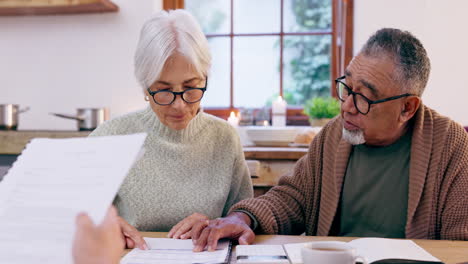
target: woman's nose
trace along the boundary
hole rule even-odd
[[[177,108],[182,108],[186,106],[187,104],[182,98],[182,94],[178,94],[180,95],[176,95],[175,98],[174,102],[171,105],[172,107]]]

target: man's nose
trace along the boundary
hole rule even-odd
[[[357,114],[358,112],[355,106],[354,102],[353,95],[350,94],[343,102],[342,100],[341,107],[344,112],[346,112],[352,114]]]

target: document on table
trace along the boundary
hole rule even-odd
[[[236,263],[241,264],[251,264],[255,263],[262,264],[267,264],[271,263],[280,264],[290,264],[287,254],[282,245],[237,245],[236,248]]]
[[[356,249],[358,254],[367,258],[368,263],[408,263],[443,264],[440,260],[436,258],[412,241],[409,240],[378,238],[358,238],[347,243]],[[284,247],[292,264],[302,264],[301,250],[307,243],[292,243],[290,244],[285,244]]]
[[[228,263],[231,250],[231,243],[228,241],[220,241],[215,252],[202,251],[204,252],[192,252],[193,248],[193,244],[191,239],[185,240],[162,238],[144,238],[150,249],[146,250],[134,249],[130,252],[121,260],[120,264],[149,264],[156,263],[173,264],[202,263],[214,263],[219,264],[224,263]]]
[[[61,139],[47,139],[43,138],[33,139],[26,147],[0,184],[0,263],[18,264],[35,263],[62,264],[72,263],[71,247],[75,229],[75,217],[80,212],[87,212],[95,224],[101,222],[106,212],[126,175],[141,152],[141,149],[147,134],[135,134],[133,135]]]

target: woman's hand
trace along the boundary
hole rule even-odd
[[[121,231],[118,218],[117,213],[114,207],[110,207],[104,220],[101,224],[96,226],[89,217],[89,216],[81,212],[76,218],[76,229],[72,252],[74,261],[75,264],[89,264],[110,263],[115,264],[119,263],[125,245],[121,239]]]
[[[202,214],[198,213],[195,213],[187,217],[174,226],[170,231],[167,236],[168,238],[181,239],[188,239],[192,237],[191,232],[192,229],[197,223],[208,220],[210,219],[206,216]]]
[[[123,236],[123,238],[126,248],[138,248],[143,250],[147,250],[149,249],[145,241],[136,228],[126,222],[122,217],[118,217],[118,221],[121,229],[121,233]]]

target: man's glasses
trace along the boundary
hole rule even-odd
[[[147,88],[148,93],[151,95],[155,103],[159,105],[168,105],[172,104],[175,100],[177,95],[180,95],[183,101],[187,103],[195,103],[201,100],[207,88],[208,79],[206,76],[205,84],[205,88],[189,88],[181,92],[175,92],[167,90],[162,90],[154,92]]]
[[[379,100],[374,101],[369,99],[360,93],[353,92],[351,88],[346,85],[343,81],[345,79],[345,75],[335,80],[337,94],[339,99],[343,102],[351,95],[353,96],[353,101],[355,106],[359,113],[366,115],[370,110],[371,105],[385,102],[409,96],[413,96],[413,94],[406,93],[400,95],[394,96]]]

